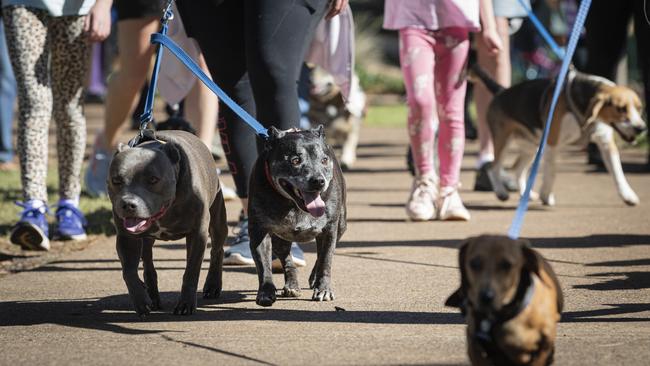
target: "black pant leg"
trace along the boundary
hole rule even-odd
[[[251,115],[255,117],[255,103],[247,73],[245,58],[244,19],[244,0],[228,0],[221,2],[210,0],[178,0],[177,5],[188,35],[198,42],[214,81],[239,105]],[[255,132],[227,106],[221,102],[219,112],[219,129],[223,146],[239,197],[244,198],[248,197],[248,184],[253,165],[257,157]]]
[[[612,80],[616,78],[616,68],[626,48],[627,28],[630,19],[631,5],[631,1],[627,0],[612,1],[608,0],[594,0],[592,4],[586,20],[586,36],[585,45],[587,49],[587,60],[584,72],[605,77]]]
[[[322,18],[328,3],[328,0],[246,0],[246,43],[247,65],[257,109],[258,120],[266,127],[273,126],[283,129],[298,127],[300,118],[297,89],[299,74],[304,58],[306,49],[312,38],[314,29]]]

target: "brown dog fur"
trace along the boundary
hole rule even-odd
[[[557,324],[563,307],[563,297],[557,277],[548,263],[539,253],[531,248],[527,240],[514,240],[504,236],[485,235],[470,238],[460,247],[459,264],[461,272],[461,286],[447,301],[445,305],[463,307],[466,312],[468,354],[473,365],[492,365],[493,363],[476,338],[476,314],[490,314],[497,313],[506,305],[513,301],[522,274],[527,272],[532,275],[535,287],[531,300],[517,315],[501,324],[495,324],[493,335],[496,347],[514,365],[547,365],[552,363]],[[492,291],[493,300],[489,302],[481,301],[481,292],[487,290]]]

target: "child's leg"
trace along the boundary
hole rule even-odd
[[[433,172],[433,150],[435,134],[435,127],[437,123],[436,103],[434,98],[433,79],[434,66],[433,39],[425,30],[407,28],[399,31],[400,49],[400,62],[407,94],[407,100],[409,108],[408,123],[408,131],[417,175],[425,175]]]
[[[26,201],[34,200],[47,201],[46,179],[48,150],[48,126],[51,118],[52,102],[48,64],[50,40],[47,33],[47,27],[51,17],[44,11],[27,7],[10,6],[2,9],[8,47],[12,65],[17,83],[19,107],[17,138],[17,150],[20,160],[23,194]]]
[[[438,150],[440,163],[440,187],[456,187],[459,182],[460,169],[464,146],[464,101],[466,90],[466,83],[465,79],[459,79],[467,58],[469,46],[468,31],[462,28],[446,28],[435,32],[435,94],[438,105],[438,113],[440,121]]]
[[[52,43],[51,73],[54,102],[54,117],[57,127],[57,143],[60,198],[77,201],[80,193],[80,174],[86,142],[86,122],[83,111],[82,99],[84,85],[88,72],[90,45],[86,35],[83,31],[84,21],[84,16],[66,16],[53,19],[50,28]]]

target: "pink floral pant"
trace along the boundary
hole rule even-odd
[[[464,146],[464,100],[466,92],[466,82],[461,76],[467,57],[469,48],[468,29],[455,27],[435,31],[413,28],[404,28],[399,31],[400,51],[400,61],[405,83],[409,109],[408,130],[415,164],[418,174],[433,173],[434,140],[438,129],[438,148],[440,187],[458,186]]]

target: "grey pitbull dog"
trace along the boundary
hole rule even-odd
[[[187,242],[187,259],[180,296],[173,314],[192,314],[196,308],[196,294],[201,266],[209,235],[212,243],[210,265],[203,290],[205,298],[218,298],[222,288],[223,247],[227,234],[226,214],[223,197],[211,153],[197,137],[184,131],[163,131],[131,148],[124,145],[120,146],[110,165],[107,185],[117,232],[117,250],[122,266],[123,278],[136,311],[141,317],[161,307],[156,272],[153,264],[152,249],[155,240],[177,240],[185,237]],[[143,259],[144,283],[138,277],[139,258]]]
[[[314,289],[313,299],[319,301],[335,300],[331,285],[331,265],[335,247],[346,228],[345,184],[341,169],[331,148],[326,144],[322,125],[315,129],[304,131],[280,131],[271,126],[263,151],[254,165],[249,188],[249,229],[251,250],[257,269],[259,284],[256,303],[262,306],[271,306],[276,299],[276,289],[272,279],[272,252],[279,258],[284,268],[285,280],[283,295],[289,297],[300,297],[300,288],[297,277],[297,271],[290,254],[291,242],[306,242],[316,239],[317,247],[317,259],[310,276],[310,287]]]

